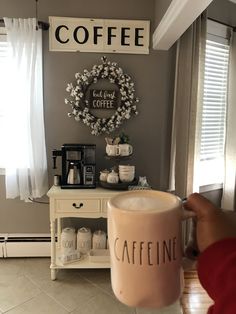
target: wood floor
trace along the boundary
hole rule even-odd
[[[185,271],[184,275],[185,279],[185,286],[181,301],[183,309],[183,314],[206,314],[209,307],[213,302],[202,287],[198,279],[198,276],[196,271],[192,270],[190,271]]]

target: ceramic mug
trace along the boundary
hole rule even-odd
[[[108,236],[111,259],[111,279],[113,291],[117,298],[123,303],[129,306],[136,307],[161,308],[169,305],[175,302],[181,295],[183,284],[182,257],[182,246],[181,223],[183,219],[194,216],[193,212],[188,212],[183,209],[181,200],[177,197],[169,193],[151,190],[122,192],[108,201]]]
[[[108,156],[116,156],[120,155],[120,150],[119,145],[113,145],[107,144],[106,147],[106,152]]]
[[[134,172],[129,173],[129,172],[127,173],[119,173],[119,177],[121,182],[132,182],[134,180],[134,176],[135,176]]]
[[[133,147],[129,144],[119,144],[120,151],[120,155],[123,156],[128,156],[132,154],[133,152]]]
[[[135,166],[127,165],[119,165],[119,175],[121,182],[132,182],[134,180],[135,174]]]

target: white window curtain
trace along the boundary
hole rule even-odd
[[[198,192],[198,183],[195,179],[194,174],[198,166],[197,159],[200,149],[200,137],[199,126],[201,122],[201,104],[203,97],[203,86],[206,31],[206,13],[204,12],[189,28],[181,37],[177,43],[176,61],[175,84],[174,103],[172,125],[171,160],[170,169],[170,182],[169,189],[182,198],[186,197],[193,192]],[[184,221],[182,226],[183,244],[185,248],[185,255],[193,259],[193,253],[196,248],[195,229],[195,225],[192,220]]]
[[[198,192],[198,182],[194,181],[194,172],[197,166],[197,157],[199,153],[199,142],[200,134],[198,125],[202,122],[198,119],[201,115],[201,108],[200,104],[203,98],[204,56],[205,58],[206,24],[206,13],[204,12],[189,28],[181,37],[177,43],[176,73],[175,76],[175,90],[172,129],[172,135],[170,175],[170,190],[173,191],[182,198],[187,196],[193,192]]]
[[[231,37],[230,52],[229,78],[228,106],[227,109],[226,135],[225,152],[225,176],[223,188],[222,205],[221,203],[222,208],[232,210],[236,210],[236,147],[236,92],[236,38],[236,34],[232,31]]]
[[[5,121],[6,139],[2,153],[6,154],[6,163],[5,170],[6,176],[5,180],[6,184],[6,198],[19,198],[26,201],[30,198],[38,198],[44,195],[48,189],[47,165],[45,141],[43,106],[42,60],[42,29],[36,30],[36,19],[32,18],[26,19],[4,18],[5,25],[7,33],[7,39],[10,50],[9,62],[10,66],[9,71],[10,75],[6,77],[8,92],[8,99],[5,108]]]

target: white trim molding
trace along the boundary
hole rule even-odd
[[[172,1],[161,21],[157,27],[153,35],[153,49],[158,50],[168,50],[178,39],[187,29],[195,20],[208,6],[213,0],[172,0]]]

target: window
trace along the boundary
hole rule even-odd
[[[203,103],[202,110],[201,125],[200,140],[199,185],[202,186],[223,183],[224,175],[224,159],[225,137],[225,133],[227,109],[228,74],[229,60],[229,39],[227,27],[212,21],[208,21],[205,61],[204,82]]]
[[[1,47],[0,62],[1,84],[0,98],[1,126],[3,128],[0,134],[0,144],[2,149],[0,156],[0,167],[5,167],[5,176],[6,198],[13,198],[20,197],[21,200],[40,197],[48,190],[47,177],[47,168],[43,112],[43,90],[42,61],[42,30],[36,28],[37,23],[36,18],[21,19],[15,18],[4,18],[4,22],[8,35],[1,33],[0,37]]]

